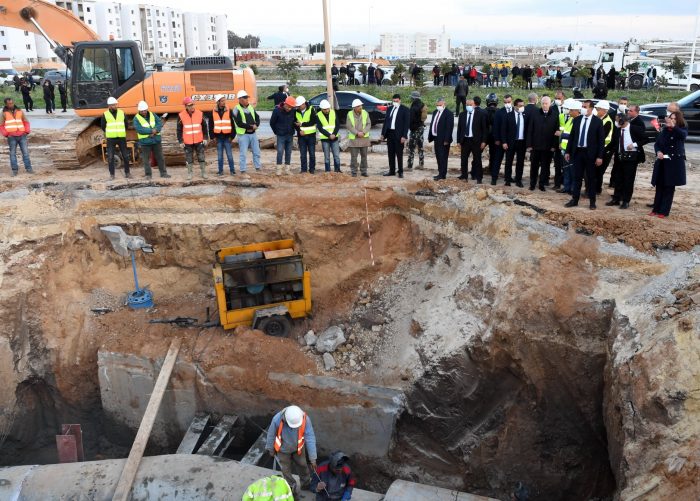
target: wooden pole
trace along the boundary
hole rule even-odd
[[[180,349],[181,339],[176,337],[171,343],[156,382],[126,463],[122,472],[112,499],[114,501],[127,501],[142,458],[160,406],[164,393],[166,389]]]
[[[330,38],[330,27],[328,9],[328,0],[322,0],[323,7],[324,27],[325,62],[326,70],[327,96],[332,109],[335,109],[334,100],[335,98],[333,90],[331,70],[332,58],[332,50]]]

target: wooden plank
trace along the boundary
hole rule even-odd
[[[176,452],[178,454],[193,454],[196,450],[203,433],[210,420],[210,414],[198,413],[194,417]]]
[[[296,252],[293,248],[284,249],[271,251],[265,251],[264,254],[265,259],[273,259],[283,257],[295,256]]]
[[[216,456],[222,454],[231,441],[231,431],[238,418],[236,415],[224,415],[206,440],[202,445],[197,452],[197,454],[202,455]]]
[[[151,432],[164,394],[166,389],[180,349],[181,339],[176,337],[171,343],[154,387],[135,439],[113,496],[113,501],[127,501]]]
[[[258,466],[267,453],[265,448],[267,436],[267,432],[262,432],[258,438],[255,442],[246,453],[239,463],[245,464],[249,464],[253,465]]]

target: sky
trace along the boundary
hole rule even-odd
[[[501,42],[541,43],[545,41],[600,41],[619,42],[634,37],[638,39],[660,38],[678,40],[692,39],[700,0],[612,0],[597,2],[593,0],[567,0],[560,2],[549,0],[492,0],[488,2],[468,0],[329,0],[332,43],[379,43],[379,34],[385,32],[415,32],[436,33],[445,30],[450,36],[453,47],[462,43]],[[263,46],[305,44],[323,40],[322,0],[298,0],[291,2],[276,0],[256,0],[252,2],[209,0],[149,0],[149,2],[187,10],[221,12],[228,15],[229,29],[242,36],[249,33],[260,36]]]

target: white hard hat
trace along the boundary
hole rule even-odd
[[[218,103],[219,100],[226,97],[224,94],[216,94],[214,97],[214,101]]]
[[[325,99],[321,101],[319,105],[320,109],[324,110],[325,109],[330,109],[330,104],[328,100]]]
[[[580,103],[574,99],[570,98],[569,98],[564,101],[562,106],[565,108],[570,109],[575,109],[580,108]]]
[[[245,90],[241,90],[237,93],[237,97],[238,99],[242,98],[249,97],[247,92]]]
[[[137,106],[138,111],[145,111],[149,109],[149,108],[148,104],[144,101],[140,101]]]
[[[610,105],[608,101],[606,100],[601,100],[597,102],[594,107],[597,108],[605,110],[609,110],[610,109]]]
[[[306,103],[306,99],[302,96],[298,96],[296,99],[296,106],[298,107]]]
[[[303,419],[304,413],[300,407],[292,405],[286,408],[284,412],[284,417],[286,422],[289,427],[295,429],[300,427],[302,423]]]
[[[107,100],[107,105],[111,105],[118,104],[118,100],[117,99],[113,97],[109,97]]]
[[[359,99],[354,99],[352,102],[352,107],[354,108],[358,106],[363,106],[363,102]]]

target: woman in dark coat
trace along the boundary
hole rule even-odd
[[[653,208],[649,215],[661,218],[668,217],[672,204],[676,186],[682,186],[686,184],[685,149],[684,144],[688,134],[686,122],[681,111],[673,112],[666,119],[666,125],[661,131],[654,146],[657,157],[652,174],[651,184],[657,188]]]

